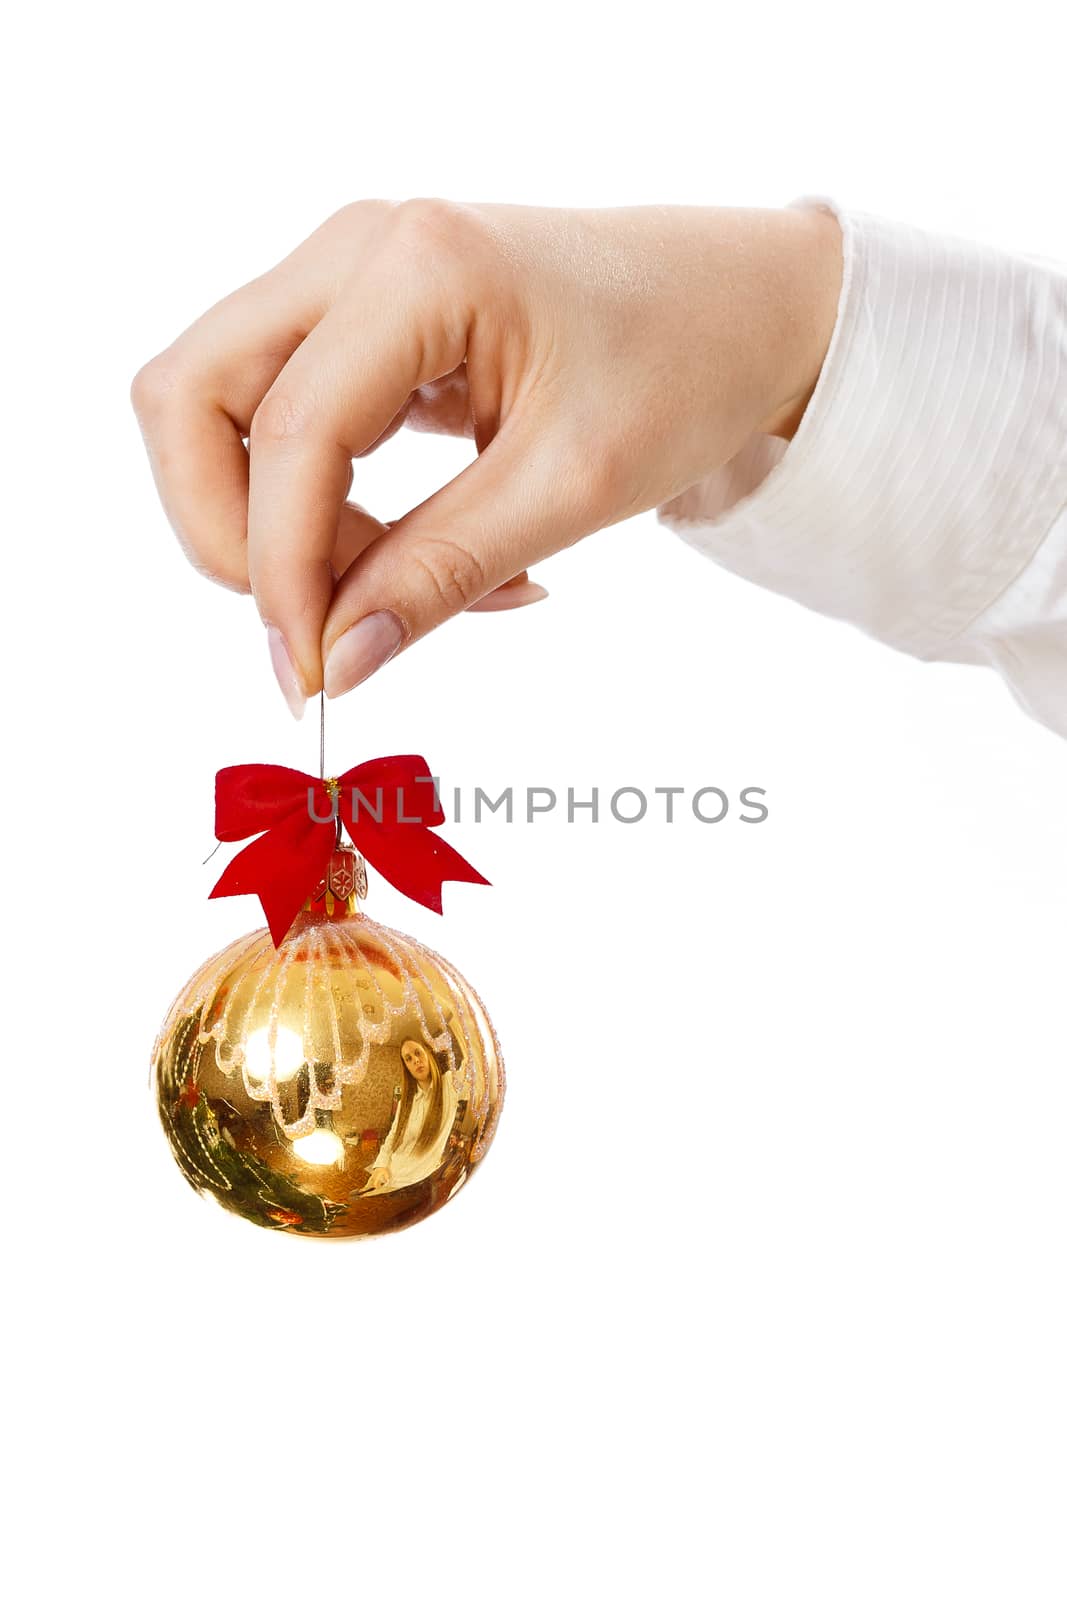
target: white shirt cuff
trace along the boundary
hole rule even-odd
[[[660,509],[661,518],[691,544],[742,576],[863,628],[886,643],[924,658],[989,661],[1005,673],[1030,711],[1067,733],[1067,271],[810,200],[834,212],[843,230],[844,270],[836,326],[817,386],[792,442],[755,436],[732,462]],[[1059,637],[1058,682],[1029,697],[1020,682],[1019,640],[1035,629],[1043,630],[1041,657],[1047,680],[1050,627]],[[1041,576],[1015,585],[1040,552]],[[1050,719],[1049,701],[1065,703]]]

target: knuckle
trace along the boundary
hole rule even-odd
[[[465,547],[447,538],[423,538],[410,554],[410,562],[426,583],[438,605],[448,614],[464,610],[486,592],[487,584],[483,567],[475,555]]]
[[[251,420],[249,436],[252,449],[282,445],[295,441],[306,435],[309,429],[308,409],[293,395],[281,390],[271,390],[260,403]]]
[[[344,204],[329,216],[312,237],[320,236],[328,240],[339,241],[346,246],[364,233],[369,225],[373,226],[389,215],[395,207],[389,201],[378,199],[361,199]]]
[[[185,525],[174,525],[174,530],[181,550],[187,561],[199,575],[235,592],[248,594],[250,590],[244,542],[227,539],[220,540],[216,529],[200,519]]]
[[[400,202],[393,210],[390,226],[394,242],[414,255],[432,259],[436,266],[451,262],[467,268],[479,248],[483,232],[478,213],[471,206],[436,198],[417,198]]]
[[[199,553],[187,544],[183,549],[188,561],[199,575],[232,592],[247,595],[251,593],[251,587],[246,567],[235,558],[228,559],[217,553]]]
[[[375,198],[364,198],[347,203],[335,215],[334,220],[343,225],[361,227],[368,222],[376,222],[391,211],[393,205],[387,200]]]
[[[133,378],[130,389],[131,402],[136,415],[143,420],[156,416],[171,403],[178,388],[178,380],[174,367],[160,355],[143,365]]]
[[[455,228],[461,208],[450,201],[433,197],[414,197],[398,203],[393,214],[394,227],[400,232],[409,234],[418,239],[429,238],[435,240],[451,235]]]

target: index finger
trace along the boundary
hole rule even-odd
[[[322,687],[322,630],[336,581],[330,561],[337,539],[338,520],[349,485],[352,459],[370,448],[388,428],[416,389],[451,372],[465,356],[466,318],[441,312],[440,279],[419,269],[419,262],[386,255],[373,260],[304,340],[277,377],[251,421],[248,505],[248,573],[262,618],[280,637],[302,694],[309,697]]]

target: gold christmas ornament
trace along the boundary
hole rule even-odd
[[[366,893],[363,861],[354,851],[337,849],[325,876],[277,949],[266,929],[239,938],[204,964],[175,999],[154,1051],[154,1088],[161,1119],[177,1163],[193,1187],[249,1221],[281,1231],[332,1238],[369,1236],[402,1228],[435,1212],[467,1181],[493,1137],[504,1094],[504,1070],[492,1025],[474,991],[448,962],[409,937],[375,923],[358,909],[357,893]]]

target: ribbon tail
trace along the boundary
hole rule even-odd
[[[334,846],[335,833],[333,828],[318,825],[303,811],[291,815],[247,846],[231,861],[211,891],[210,899],[255,893],[260,900],[275,947],[280,945],[314,885],[324,873]]]
[[[442,910],[442,886],[445,881],[464,882],[489,886],[489,881],[446,841],[425,828],[415,825],[382,826],[368,824],[347,829],[356,845],[376,869],[401,893],[440,914]]]

